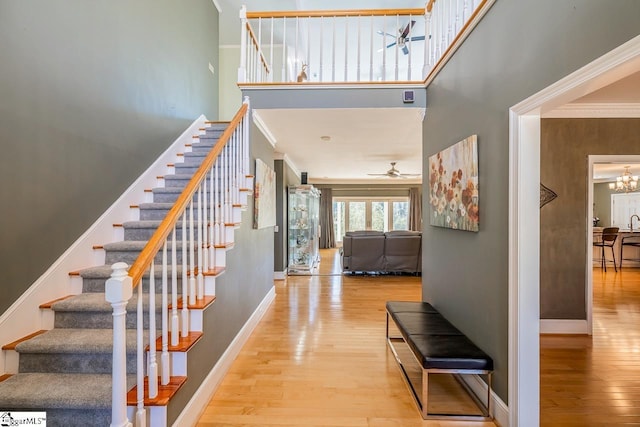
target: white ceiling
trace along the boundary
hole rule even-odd
[[[367,176],[371,173],[385,173],[390,167],[390,162],[397,162],[396,168],[403,173],[422,173],[422,124],[423,112],[417,109],[376,109],[293,109],[289,110],[262,110],[256,111],[275,139],[275,150],[285,156],[298,172],[307,172],[311,183],[361,183],[420,182],[420,179],[405,180]],[[423,8],[425,0],[216,0],[222,10],[220,22],[220,45],[238,45],[240,36],[239,11],[244,3],[249,11],[288,10],[386,9],[403,8]],[[623,103],[640,104],[640,71],[594,91],[563,106],[591,104]],[[594,179],[601,180],[615,179],[627,164],[597,164],[594,168]],[[631,165],[633,173],[640,175],[640,165]],[[320,136],[330,136],[330,141],[321,141]]]
[[[422,124],[424,109],[418,108],[368,108],[324,109],[292,109],[288,110],[272,109],[257,110],[256,112],[263,122],[268,123],[269,130],[275,140],[275,150],[286,155],[300,172],[307,172],[311,183],[361,183],[375,181],[385,183],[392,181],[399,183],[419,183],[422,179],[374,177],[366,175],[370,173],[381,174],[390,169],[390,162],[397,162],[396,167],[401,173],[412,174],[422,174]]]

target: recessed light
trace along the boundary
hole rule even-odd
[[[322,136],[319,138],[323,141],[330,141],[331,139],[331,137],[326,135]]]

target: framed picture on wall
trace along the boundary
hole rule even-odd
[[[276,225],[276,180],[275,171],[260,159],[256,159],[254,193],[254,221],[253,228],[257,229],[274,226]]]
[[[479,204],[477,135],[473,135],[429,157],[429,190],[430,224],[434,226],[475,232],[479,231]]]

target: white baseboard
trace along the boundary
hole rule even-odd
[[[207,118],[202,114],[170,146],[114,203],[110,208],[51,265],[48,270],[33,283],[0,317],[0,347],[41,329],[45,329],[45,325],[41,323],[40,304],[78,292],[77,287],[70,278],[69,273],[84,268],[94,266],[105,260],[103,254],[101,262],[92,246],[117,241],[118,233],[114,230],[113,223],[120,223],[137,218],[137,212],[133,214],[130,206],[138,204],[145,199],[144,189],[157,187],[157,176],[167,173],[167,163],[176,163],[177,153],[185,152],[185,144],[192,144],[192,135],[197,135]],[[0,356],[0,374],[5,373],[4,358]]]
[[[491,414],[493,415],[495,423],[502,427],[509,427],[509,411],[508,407],[492,389],[491,394]],[[477,375],[462,375],[461,377],[473,392],[483,403],[486,400],[488,385]]]
[[[274,280],[285,280],[287,275],[287,271],[286,269],[283,271],[274,271]]]
[[[257,325],[260,321],[275,298],[275,286],[271,289],[242,328],[202,383],[194,395],[185,407],[172,426],[178,427],[195,425],[234,361]]]
[[[559,319],[540,319],[540,334],[588,334],[588,329],[587,320]]]

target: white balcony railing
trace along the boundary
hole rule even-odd
[[[423,81],[456,40],[475,13],[488,0],[430,0],[423,9],[249,12],[243,7],[240,12],[241,24],[241,61],[238,73],[238,83],[307,83],[408,82]]]

